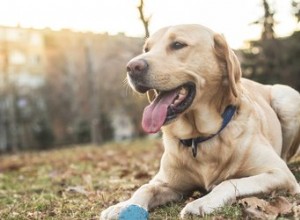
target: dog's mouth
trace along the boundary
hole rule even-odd
[[[178,115],[182,113],[189,108],[193,101],[196,93],[195,84],[193,83],[186,83],[174,89],[166,91],[157,91],[158,93],[154,100],[144,110],[142,122],[142,126],[145,132],[150,133],[155,133],[159,131],[162,126],[174,120]]]

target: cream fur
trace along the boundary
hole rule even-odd
[[[210,193],[186,205],[181,212],[182,219],[188,214],[203,215],[211,212],[225,204],[231,203],[238,197],[270,192],[279,189],[283,189],[293,193],[299,193],[300,189],[296,179],[288,168],[285,162],[295,154],[299,146],[300,138],[300,96],[298,92],[289,87],[280,85],[267,86],[242,78],[239,61],[222,36],[205,27],[198,25],[180,25],[161,29],[149,38],[145,44],[146,52],[134,58],[131,62],[137,59],[146,59],[150,67],[145,76],[149,87],[160,90],[170,90],[186,82],[192,81],[196,84],[197,92],[192,105],[172,123],[162,128],[165,151],[161,159],[161,167],[156,176],[147,184],[138,189],[129,200],[108,208],[102,212],[101,219],[116,219],[121,208],[129,204],[137,204],[148,210],[164,203],[180,199],[197,189],[204,189]],[[222,122],[221,114],[229,104],[237,106],[237,113],[225,129],[217,136],[203,143],[199,144],[197,157],[193,158],[190,148],[184,147],[178,140],[213,134],[218,131]],[[185,42],[188,46],[182,49],[174,51],[168,46],[175,41]]]

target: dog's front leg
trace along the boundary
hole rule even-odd
[[[140,187],[132,196],[129,200],[119,203],[110,207],[103,211],[102,211],[100,219],[102,220],[113,219],[118,219],[119,213],[126,207],[132,204],[140,206],[147,210],[154,208],[156,206],[164,204],[170,201],[178,200],[183,197],[181,194],[175,191],[168,186],[168,184],[159,182],[153,181]]]
[[[239,179],[226,180],[215,187],[210,193],[205,196],[187,204],[180,214],[181,218],[184,218],[186,215],[191,214],[203,216],[203,215],[212,213],[212,212],[226,204],[230,204],[235,201],[237,197],[245,196],[263,193],[267,193],[277,189],[288,189],[290,193],[294,194],[296,193],[300,193],[300,188],[296,180],[290,171],[288,169],[284,170],[277,170],[252,176]]]

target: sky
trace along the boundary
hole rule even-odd
[[[42,28],[49,27],[56,30],[63,28],[68,28],[77,31],[91,31],[99,33],[107,32],[110,34],[124,33],[129,36],[143,37],[144,33],[143,25],[139,19],[139,14],[137,8],[139,0],[0,0],[0,25],[14,26],[19,25],[26,27]],[[217,32],[224,34],[231,47],[237,49],[243,46],[245,41],[259,38],[261,31],[261,27],[249,24],[263,16],[262,0],[145,0],[145,15],[151,15],[150,34],[162,27],[179,24],[196,23],[204,25],[212,29]],[[291,0],[268,0],[275,7],[277,26],[274,32],[279,36],[286,36],[291,34],[297,27],[296,19],[292,17]]]

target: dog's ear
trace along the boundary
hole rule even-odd
[[[225,39],[222,35],[218,34],[214,34],[214,46],[215,52],[218,58],[219,59],[223,62],[225,62],[229,83],[230,88],[234,96],[236,97],[238,96],[236,83],[240,80],[241,76],[241,68],[238,59],[232,49],[230,49]]]
[[[150,103],[155,99],[157,95],[157,91],[153,89],[152,89],[148,91],[147,92],[147,96],[149,103]]]

